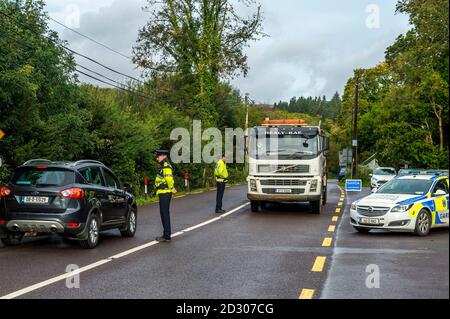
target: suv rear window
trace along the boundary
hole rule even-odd
[[[15,172],[13,177],[11,181],[13,185],[22,185],[24,186],[29,185],[39,187],[62,186],[71,184],[75,182],[75,174],[73,171],[67,170],[60,168],[46,168],[24,167],[25,168],[20,168]]]

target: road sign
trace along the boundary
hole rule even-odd
[[[346,180],[345,186],[345,190],[348,192],[361,192],[362,190],[362,180]]]
[[[5,133],[4,133],[0,128],[0,140],[7,134]]]

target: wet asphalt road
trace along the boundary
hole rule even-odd
[[[162,232],[158,204],[140,208],[138,231],[135,238],[123,239],[117,230],[104,233],[99,247],[93,250],[82,250],[74,243],[67,243],[57,238],[44,238],[28,239],[19,247],[5,248],[0,245],[0,297],[66,273],[67,265],[75,264],[81,267],[106,259],[108,262],[80,274],[80,289],[67,289],[65,279],[18,296],[21,298],[201,298],[277,298],[298,299],[303,290],[308,289],[315,298],[448,298],[449,279],[448,274],[448,230],[433,231],[429,237],[420,238],[407,234],[378,233],[362,235],[355,233],[348,224],[348,209],[352,200],[362,194],[348,196],[339,214],[335,213],[342,192],[333,181],[329,185],[328,203],[322,215],[312,215],[308,204],[295,204],[271,205],[259,213],[252,213],[248,205],[230,215],[178,236],[170,244],[160,243],[115,260],[107,259],[114,255],[150,242]],[[172,224],[174,233],[217,217],[213,212],[215,201],[215,191],[175,199],[172,203]],[[225,209],[229,210],[246,203],[246,186],[227,188],[225,196]],[[379,265],[380,276],[380,289],[368,289],[365,285],[367,275],[366,268],[369,264]],[[311,271],[318,257],[326,257],[321,271]],[[331,238],[331,247],[322,247],[324,238]],[[337,225],[336,232],[330,231],[330,226]],[[340,216],[337,221],[332,221],[332,216]]]

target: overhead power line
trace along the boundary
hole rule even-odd
[[[55,41],[55,40],[47,36],[43,35],[42,36],[53,43],[57,46],[59,46],[72,53],[90,61],[108,70],[117,74],[121,75],[138,82],[142,84],[144,84],[144,82],[132,76],[131,76],[107,66],[100,62],[88,56],[71,49],[64,45]],[[33,32],[33,30],[28,26],[21,23],[14,19],[14,17],[9,14],[2,11],[0,11],[0,15],[1,14],[9,18],[29,30]]]
[[[131,60],[132,58],[129,56],[125,55],[118,51],[94,39],[86,35],[85,35],[78,31],[74,29],[69,27],[64,24],[53,18],[49,17],[49,19],[61,26],[85,38],[109,50],[110,51],[115,53],[127,59]]]
[[[128,85],[126,85],[115,80],[80,64],[75,62],[77,66],[85,70],[103,78],[114,83],[110,83],[92,76],[76,68],[76,72],[84,75],[90,78],[100,82],[114,87],[119,89],[136,95],[140,97],[150,99],[154,99],[154,97],[139,92],[134,88]],[[31,44],[30,44],[23,40],[15,38],[3,32],[0,33],[4,38],[8,38],[13,41],[17,44],[22,46],[26,46],[28,48],[32,48]]]

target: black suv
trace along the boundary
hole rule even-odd
[[[19,244],[24,236],[33,236],[53,234],[57,234],[69,239],[78,240],[83,248],[94,248],[99,243],[99,231],[118,228],[124,237],[133,237],[136,231],[137,221],[137,208],[135,198],[130,192],[130,184],[122,185],[114,173],[99,161],[83,160],[75,162],[54,162],[46,160],[31,160],[16,169],[11,180],[7,185],[0,188],[0,236],[2,243],[6,246]]]

